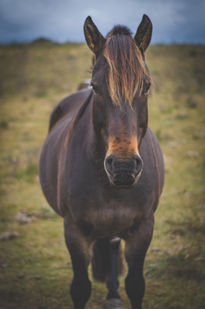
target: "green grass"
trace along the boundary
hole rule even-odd
[[[0,159],[0,232],[15,231],[19,233],[19,237],[9,240],[0,242],[0,307],[7,309],[42,309],[73,308],[68,292],[72,276],[71,262],[64,243],[62,219],[56,215],[48,205],[41,192],[38,176],[38,161],[40,150],[47,133],[49,113],[57,102],[76,89],[78,84],[84,79],[90,76],[91,56],[87,47],[83,44],[57,44],[40,40],[30,44],[16,44],[0,46],[0,109],[0,130],[1,146]],[[156,222],[154,236],[146,259],[145,268],[147,287],[144,302],[144,309],[201,309],[205,307],[205,271],[204,267],[205,257],[204,237],[205,231],[205,190],[204,186],[205,180],[205,114],[204,101],[205,63],[204,59],[205,45],[157,45],[150,48],[147,55],[147,60],[155,85],[149,100],[149,123],[158,136],[164,153],[166,170],[166,178],[164,190],[155,218]],[[93,292],[87,308],[101,308],[106,294],[106,286],[93,282]],[[20,210],[32,215],[32,221],[25,225],[11,220]],[[125,306],[130,308],[123,285],[124,277],[122,277],[120,290]]]

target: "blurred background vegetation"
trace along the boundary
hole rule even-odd
[[[49,115],[52,109],[61,99],[77,89],[78,84],[86,78],[90,77],[91,55],[86,45],[77,43],[57,44],[44,39],[40,39],[28,44],[13,44],[0,46],[0,184],[0,308],[9,309],[43,309],[72,308],[72,303],[68,293],[72,275],[70,259],[64,243],[62,218],[58,217],[47,204],[41,192],[38,175],[38,162],[40,150],[47,133]],[[157,211],[154,237],[146,259],[145,272],[147,287],[144,303],[144,309],[201,309],[205,307],[205,249],[204,245],[205,223],[205,186],[205,111],[204,105],[205,85],[205,45],[176,45],[152,45],[147,54],[147,62],[154,81],[154,89],[149,99],[149,123],[160,141],[164,154],[166,169],[166,178],[164,192]],[[106,294],[105,285],[93,283],[93,292],[87,308],[101,308]],[[122,277],[120,291],[126,308],[130,308],[123,286],[124,277]]]

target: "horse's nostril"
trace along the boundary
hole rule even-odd
[[[114,160],[115,159],[113,155],[111,155],[107,157],[105,162],[106,168],[108,172],[111,172],[113,168],[113,164]]]
[[[139,156],[135,155],[137,156],[133,156],[135,157],[133,158],[135,162],[135,167],[137,176],[141,171],[143,166],[142,160]]]
[[[111,157],[107,159],[107,163],[108,165],[112,165],[113,159]]]

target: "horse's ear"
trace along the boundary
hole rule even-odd
[[[145,52],[150,43],[152,34],[152,23],[148,16],[144,14],[141,22],[138,28],[134,38],[137,45],[143,53]]]
[[[88,46],[95,55],[98,56],[100,52],[103,48],[105,43],[105,39],[101,33],[99,31],[96,26],[93,22],[90,16],[88,16],[85,21],[84,26],[84,32],[86,41]]]

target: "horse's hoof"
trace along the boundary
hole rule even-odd
[[[114,299],[110,299],[106,300],[104,307],[104,309],[124,309],[122,305],[122,303],[121,299],[117,299],[113,298]]]

